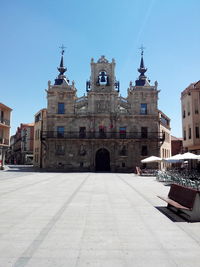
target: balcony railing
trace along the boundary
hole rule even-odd
[[[10,120],[4,119],[5,118],[0,118],[0,123],[5,125],[10,126]]]
[[[134,139],[153,140],[163,141],[164,138],[161,132],[149,132],[147,133],[149,134],[144,136],[142,132],[128,132],[124,133],[116,132],[79,132],[65,132],[47,131],[43,131],[42,134],[42,139],[69,139]]]
[[[3,145],[9,145],[9,140],[5,138],[0,137],[0,144]]]

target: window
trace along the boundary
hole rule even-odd
[[[169,120],[165,117],[162,115],[161,114],[160,121],[163,125],[168,126],[169,124]]]
[[[122,161],[122,167],[125,167],[126,166],[124,161],[123,163]]]
[[[37,122],[41,120],[41,113],[39,113],[35,118],[35,122]]]
[[[123,145],[119,151],[119,155],[122,156],[126,156],[127,154],[127,150],[125,145]]]
[[[57,129],[57,137],[59,138],[63,138],[64,136],[64,126],[58,126]]]
[[[141,155],[143,156],[147,156],[148,154],[147,146],[145,145],[143,145],[141,151]]]
[[[182,110],[183,114],[182,115],[184,119],[186,115],[185,106],[184,104],[182,107]]]
[[[4,121],[4,111],[1,111],[0,114],[0,122],[3,123]]]
[[[65,112],[65,108],[64,103],[58,103],[58,114],[64,114]]]
[[[195,132],[196,138],[199,138],[199,127],[197,125],[195,128]]]
[[[198,114],[199,113],[198,108],[198,99],[194,99],[194,102],[195,114]]]
[[[140,114],[142,115],[146,115],[147,113],[147,104],[146,103],[142,103],[140,107]]]
[[[188,116],[190,116],[190,103],[188,101],[187,106],[188,112]]]
[[[183,133],[184,137],[184,140],[186,140],[186,132],[185,128]]]
[[[86,127],[80,127],[79,130],[79,138],[85,138],[86,136]]]
[[[188,138],[191,139],[191,128],[189,126],[189,129]]]
[[[126,127],[120,127],[119,130],[120,138],[126,138]]]
[[[141,138],[148,138],[148,127],[141,127]]]

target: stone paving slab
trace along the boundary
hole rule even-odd
[[[104,267],[161,266],[200,266],[200,223],[189,223],[182,220],[177,220],[176,216],[170,219],[158,208],[167,206],[157,195],[167,196],[169,187],[157,182],[154,177],[140,177],[134,174],[96,173],[45,173],[26,171],[21,172],[7,169],[7,171],[0,172],[0,267],[46,266],[93,267],[99,266]]]

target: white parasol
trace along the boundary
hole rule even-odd
[[[154,156],[149,156],[151,157],[146,158],[140,161],[143,163],[157,162],[161,162],[162,160],[162,158]]]

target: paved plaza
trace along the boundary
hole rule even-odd
[[[33,172],[27,169],[16,170],[12,168],[0,172],[0,267],[21,267],[25,266],[34,267],[62,267],[117,267],[150,266],[155,267],[170,266],[192,267],[200,266],[200,223],[189,223],[176,216],[166,212],[166,205],[157,195],[167,196],[170,187],[156,181],[154,177],[140,177],[134,174],[110,173],[77,173]]]

